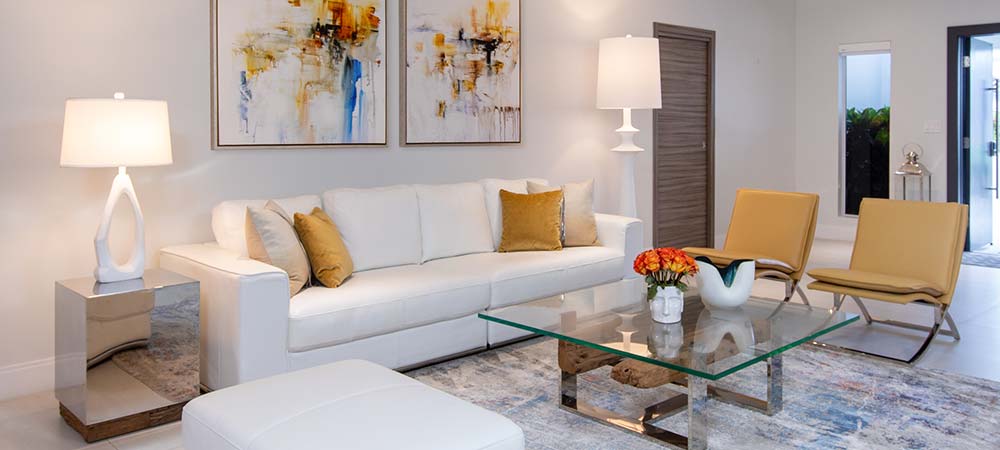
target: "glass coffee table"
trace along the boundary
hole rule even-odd
[[[657,442],[680,448],[706,449],[709,424],[706,410],[709,397],[771,415],[780,411],[782,406],[782,353],[858,320],[858,315],[779,301],[753,298],[737,309],[708,309],[701,301],[695,288],[686,292],[682,321],[676,324],[662,324],[651,321],[643,279],[632,279],[564,294],[479,314],[482,319],[558,339],[558,363],[562,372],[560,407],[606,424],[634,432]],[[672,384],[686,387],[686,391],[630,415],[614,412],[589,404],[578,396],[577,375],[609,365],[613,366],[612,377],[620,382],[643,388]],[[767,395],[763,400],[709,384],[758,363],[767,364]],[[651,422],[686,410],[689,416],[687,437],[658,427]]]

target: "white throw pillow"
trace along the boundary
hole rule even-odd
[[[529,180],[535,183],[544,185],[548,185],[548,181],[543,179],[532,178],[530,179],[506,180],[502,179],[485,179],[478,181],[483,188],[488,215],[493,236],[494,250],[498,248],[501,239],[502,227],[502,213],[499,195],[500,190],[505,190],[509,192],[521,194],[527,194],[527,183]]]
[[[422,262],[436,259],[467,254],[493,252],[494,243],[482,187],[474,182],[448,185],[421,185],[415,187],[419,202],[422,237]]]
[[[245,229],[247,207],[264,208],[268,200],[234,200],[221,202],[212,209],[212,229],[217,242],[223,248],[240,253],[244,257],[248,256],[247,244]],[[295,197],[274,200],[288,215],[293,217],[295,213],[309,214],[314,208],[321,207],[321,201],[319,195],[306,195]]]
[[[420,218],[416,189],[411,186],[393,186],[373,189],[334,189],[323,194],[324,209],[336,224],[352,258],[356,272],[379,268],[421,263],[422,249]]]

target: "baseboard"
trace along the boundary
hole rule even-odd
[[[54,357],[0,367],[0,401],[45,391],[52,391],[54,384]]]

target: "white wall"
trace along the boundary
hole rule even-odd
[[[820,193],[821,207],[817,237],[853,239],[857,220],[838,216],[838,44],[892,41],[891,132],[891,168],[902,164],[901,147],[910,142],[917,142],[926,149],[923,161],[933,173],[933,199],[939,201],[946,200],[947,140],[946,130],[947,108],[946,36],[948,26],[954,26],[1000,22],[1000,4],[994,0],[798,0],[796,7],[796,129],[795,188],[800,191]],[[942,125],[942,133],[924,134],[925,121],[936,121]]]
[[[713,29],[718,32],[717,87],[718,231],[725,230],[735,188],[745,186],[790,189],[794,182],[788,171],[794,152],[789,116],[793,110],[794,10],[793,0],[616,0],[523,0],[523,145],[463,148],[400,148],[398,131],[397,0],[389,1],[390,83],[389,148],[302,150],[210,151],[209,2],[202,0],[140,1],[128,0],[82,1],[59,0],[55,2],[0,2],[0,52],[5,59],[0,78],[0,249],[0,287],[0,399],[50,387],[53,328],[53,280],[87,275],[94,266],[92,240],[114,171],[58,168],[63,102],[68,97],[103,97],[122,90],[132,98],[158,98],[170,101],[175,162],[173,166],[130,170],[144,208],[149,255],[166,245],[210,240],[209,212],[215,202],[236,198],[265,198],[318,192],[332,187],[463,181],[487,177],[543,176],[558,183],[596,177],[598,210],[613,211],[617,206],[617,161],[607,149],[615,145],[620,113],[594,109],[597,47],[599,38],[623,34],[651,35],[653,21]],[[651,153],[642,154],[639,182],[640,216],[648,220],[651,209]],[[651,148],[650,111],[637,113],[638,144]],[[115,226],[127,233],[127,223]]]

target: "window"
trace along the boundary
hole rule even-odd
[[[890,107],[891,57],[889,42],[845,45],[840,47],[840,212],[844,215],[858,215],[861,201],[865,197],[889,198],[890,184],[889,152],[890,148]]]

